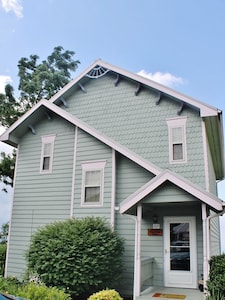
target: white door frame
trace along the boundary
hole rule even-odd
[[[164,217],[164,282],[165,286],[170,287],[193,288],[197,288],[197,258],[196,235],[196,218],[192,216],[188,216],[174,217]],[[176,270],[171,270],[170,267],[170,223],[189,223],[190,245],[190,271]]]

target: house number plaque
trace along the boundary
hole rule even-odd
[[[162,236],[163,234],[163,230],[161,229],[148,229],[148,236]]]

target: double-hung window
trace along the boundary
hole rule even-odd
[[[40,173],[51,173],[52,171],[53,154],[54,146],[55,135],[50,135],[48,136],[42,136],[42,149],[41,156],[40,169]]]
[[[105,161],[95,161],[93,162],[82,163],[82,167],[82,205],[102,205],[103,201],[104,185],[104,175]]]
[[[179,118],[168,119],[167,121],[169,137],[169,157],[170,163],[183,163],[187,162],[186,138],[186,123],[187,117],[181,117]]]

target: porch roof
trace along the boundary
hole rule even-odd
[[[204,190],[183,177],[174,173],[169,170],[166,170],[156,176],[131,195],[120,204],[120,213],[125,213],[131,208],[136,205],[145,197],[153,192],[157,188],[167,181],[168,181],[190,194],[201,201],[207,205],[213,210],[217,212],[223,211],[223,201],[214,195]]]

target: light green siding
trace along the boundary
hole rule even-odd
[[[163,96],[158,106],[155,102],[159,96],[156,92],[143,87],[138,95],[135,97],[136,83],[121,79],[117,86],[114,85],[115,80],[115,76],[109,74],[97,79],[91,79],[85,84],[86,94],[79,90],[77,91],[67,99],[68,105],[68,111],[106,135],[140,155],[163,169],[169,169],[179,173],[195,183],[205,187],[205,178],[203,144],[201,119],[198,112],[185,106],[180,116],[187,116],[187,163],[183,164],[169,165],[169,152],[167,118],[173,118],[178,117],[177,113],[180,103]]]
[[[56,220],[62,220],[68,218],[70,214],[71,180],[72,172],[73,149],[74,139],[74,128],[68,123],[57,118],[50,121],[44,120],[35,126],[37,134],[33,135],[30,131],[22,138],[19,147],[15,189],[14,196],[10,234],[7,274],[11,276],[15,276],[21,278],[25,270],[25,255],[31,236],[35,231],[39,227]],[[52,173],[48,174],[40,174],[41,142],[41,136],[50,134],[56,134],[53,160]]]
[[[92,216],[101,217],[105,218],[110,223],[111,209],[112,180],[112,152],[111,148],[100,142],[96,139],[78,128],[77,140],[76,145],[77,149],[76,154],[76,159],[75,180],[74,184],[75,188],[74,197],[74,203],[73,216],[76,218],[81,218],[87,216]],[[94,162],[97,161],[105,161],[106,163],[104,173],[104,187],[103,204],[102,206],[82,207],[81,203],[82,181],[82,163],[87,162]]]

